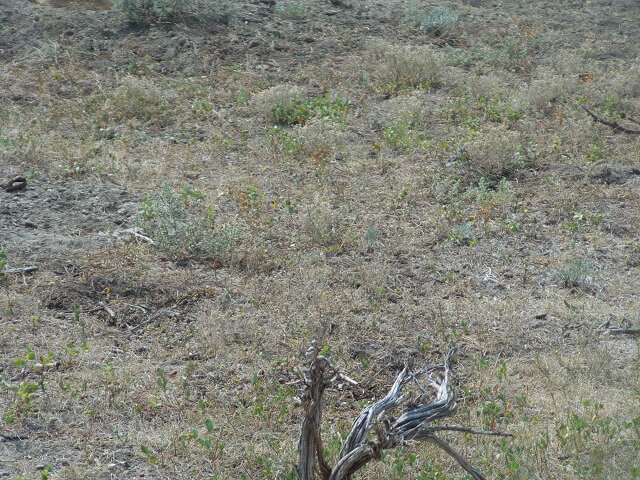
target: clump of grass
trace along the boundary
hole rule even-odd
[[[409,23],[423,31],[435,36],[443,36],[449,34],[459,18],[459,13],[446,7],[438,8],[424,8],[415,3],[408,7],[406,19]]]
[[[558,275],[564,286],[568,288],[580,288],[589,289],[592,284],[592,275],[594,268],[593,263],[579,259],[568,259],[566,262],[566,267],[561,270]]]
[[[228,22],[230,4],[225,0],[113,0],[113,10],[118,14],[126,19],[130,24],[144,26],[155,24],[179,23],[187,21],[203,24],[214,22]]]
[[[276,9],[277,13],[284,18],[291,20],[300,20],[307,16],[307,12],[305,8],[297,2],[289,1],[284,3],[278,2]]]
[[[260,92],[252,100],[252,104],[268,121],[277,125],[289,126],[296,125],[303,125],[311,118],[316,117],[326,120],[330,120],[340,123],[345,123],[347,113],[350,107],[350,102],[339,96],[333,98],[328,94],[314,98],[306,98],[297,87],[288,85],[279,85]]]
[[[93,116],[97,129],[101,131],[118,124],[140,124],[147,126],[162,128],[169,126],[175,121],[175,112],[170,108],[170,102],[167,96],[150,81],[132,77],[125,78],[121,86],[111,93],[105,96],[93,97],[86,102],[85,111]]]
[[[466,162],[466,168],[471,175],[478,178],[484,178],[491,181],[497,181],[504,177],[508,178],[513,176],[527,164],[523,155],[519,136],[516,132],[494,130],[487,132],[474,134],[469,141],[465,143],[462,157]]]
[[[240,232],[238,226],[219,225],[216,221],[212,206],[204,210],[203,202],[205,196],[196,191],[185,187],[181,194],[176,194],[168,185],[156,193],[144,197],[138,220],[139,227],[154,241],[156,246],[170,254],[175,259],[213,260],[221,264],[227,263],[231,258],[234,246],[238,240]]]
[[[372,41],[369,46],[369,57],[375,62],[369,67],[372,71],[371,77],[375,82],[375,87],[385,93],[391,93],[411,88],[419,87],[424,89],[439,86],[442,82],[443,63],[437,53],[431,48],[427,46],[404,46],[394,45],[384,41]]]
[[[572,95],[576,92],[579,86],[575,78],[564,77],[547,71],[543,71],[538,78],[531,83],[523,93],[523,97],[532,108],[543,111],[547,110],[555,104],[568,101]]]
[[[344,224],[336,213],[330,210],[328,206],[324,204],[320,204],[308,211],[303,225],[306,232],[311,238],[313,242],[327,248],[340,248],[344,243],[346,229]]]
[[[250,106],[256,110],[268,121],[275,124],[280,123],[280,115],[286,111],[294,112],[295,109],[294,104],[304,97],[300,88],[296,86],[287,84],[281,84],[261,91],[254,95],[250,101]]]
[[[334,122],[321,119],[322,118],[313,118],[307,122],[304,126],[298,127],[293,131],[293,137],[301,147],[301,151],[310,156],[316,160],[320,160],[325,157],[327,158],[340,152],[344,147],[346,141],[344,130]]]

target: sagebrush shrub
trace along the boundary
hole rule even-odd
[[[477,133],[465,144],[462,157],[466,163],[467,170],[475,177],[496,181],[504,177],[510,177],[516,174],[518,170],[526,166],[526,160],[521,151],[522,150],[520,138],[517,133],[509,131],[492,131]]]
[[[204,209],[202,202],[204,196],[193,190],[185,188],[181,194],[176,194],[169,186],[165,186],[162,190],[150,196],[145,195],[138,219],[138,225],[155,243],[157,247],[169,253],[173,258],[178,259],[214,260],[222,264],[226,264],[231,257],[233,248],[239,237],[240,232],[238,226],[219,225],[216,221],[212,208]]]
[[[382,41],[374,41],[369,44],[369,56],[374,62],[368,67],[372,70],[371,77],[376,83],[375,87],[390,91],[396,91],[408,88],[420,87],[424,88],[437,86],[442,83],[443,63],[440,57],[430,46],[403,46],[395,45]]]

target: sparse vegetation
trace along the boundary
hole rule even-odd
[[[460,347],[452,366],[458,408],[450,423],[513,434],[504,438],[437,432],[487,478],[585,480],[640,478],[638,311],[637,279],[640,275],[639,155],[640,81],[637,53],[629,40],[639,24],[634,2],[592,2],[584,9],[565,2],[400,2],[315,1],[121,0],[4,0],[0,23],[0,406],[1,478],[297,479],[297,441],[304,412],[297,400],[302,389],[294,367],[305,362],[299,348],[316,339],[323,357],[359,382],[338,381],[324,392],[322,452],[328,465],[336,465],[357,412],[384,396],[401,371],[439,363],[452,341]],[[387,450],[352,476],[354,480],[466,478],[447,455],[431,444],[411,443]],[[408,402],[419,401],[423,391],[407,383]],[[374,424],[366,441],[378,441]],[[394,421],[404,412],[388,410]]]
[[[262,91],[252,100],[252,104],[263,113],[268,122],[284,126],[303,125],[311,118],[334,121],[340,123],[345,123],[346,117],[350,103],[338,96],[333,100],[328,94],[314,98],[305,98],[297,87],[282,85]]]
[[[224,0],[183,0],[179,1],[173,0],[113,0],[113,8],[127,19],[130,23],[145,26],[155,24],[179,23],[196,22],[202,25],[211,22],[227,21],[229,3]]]
[[[583,288],[589,288],[592,284],[592,275],[594,268],[593,264],[591,262],[582,260],[581,259],[571,258],[566,261],[566,267],[562,269],[559,273],[560,278],[564,286],[570,288],[574,287]]]
[[[407,14],[407,20],[417,28],[435,36],[441,36],[449,34],[458,20],[459,16],[458,12],[445,7],[427,7],[414,3],[409,6]]]
[[[173,258],[184,259],[213,260],[220,263],[225,263],[231,258],[234,246],[238,238],[239,230],[237,226],[217,225],[213,206],[204,209],[201,201],[205,199],[204,195],[192,189],[185,187],[180,195],[174,193],[170,186],[166,186],[156,194],[144,197],[138,222],[142,230],[153,240],[155,245],[171,254]]]
[[[400,91],[418,87],[425,89],[432,87],[438,87],[442,82],[443,64],[438,54],[433,48],[426,46],[412,46],[394,45],[382,40],[376,40],[369,44],[367,59],[371,59],[373,63],[368,67],[371,71],[370,76],[374,83],[373,86],[382,93],[396,93]]]

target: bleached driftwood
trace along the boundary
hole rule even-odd
[[[457,407],[454,390],[450,383],[451,362],[455,347],[450,348],[443,365],[429,368],[414,372],[407,367],[398,375],[392,387],[384,398],[364,408],[353,423],[351,431],[344,443],[336,463],[332,468],[324,457],[321,433],[322,409],[322,395],[330,385],[340,381],[357,383],[340,373],[320,351],[315,340],[306,353],[306,367],[298,371],[300,390],[299,399],[306,413],[301,427],[297,471],[299,480],[313,480],[317,472],[322,480],[348,480],[357,471],[372,460],[381,458],[382,451],[419,441],[426,441],[435,444],[456,460],[475,480],[484,480],[483,475],[471,465],[445,441],[434,435],[435,432],[447,430],[486,435],[509,435],[497,432],[478,430],[457,426],[437,426],[430,424],[435,420],[452,415]],[[417,397],[411,397],[403,391],[410,383],[416,387],[419,393]],[[393,410],[402,412],[396,419],[392,414]]]

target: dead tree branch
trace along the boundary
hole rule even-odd
[[[363,409],[353,423],[352,428],[343,445],[336,464],[332,468],[324,458],[320,430],[323,392],[336,380],[354,381],[339,373],[326,357],[321,356],[315,340],[306,353],[306,367],[298,372],[301,389],[300,400],[305,411],[305,417],[302,424],[299,445],[299,454],[297,470],[299,480],[313,480],[316,470],[323,480],[348,480],[356,472],[372,460],[381,458],[382,451],[419,441],[427,441],[436,445],[457,461],[459,465],[476,480],[484,480],[483,476],[446,442],[433,434],[438,431],[457,431],[479,435],[509,435],[504,433],[472,429],[458,426],[435,426],[430,424],[441,418],[453,415],[456,409],[456,402],[454,390],[450,383],[451,364],[455,347],[450,349],[442,366],[428,368],[415,372],[406,367],[400,373],[386,396]],[[414,395],[404,391],[408,385],[414,385]],[[392,413],[399,410],[402,412],[396,419]]]
[[[623,126],[616,122],[610,122],[597,115],[584,105],[581,107],[597,122],[603,124],[612,128],[616,131],[618,131],[629,134],[640,134],[640,129],[634,129]]]

